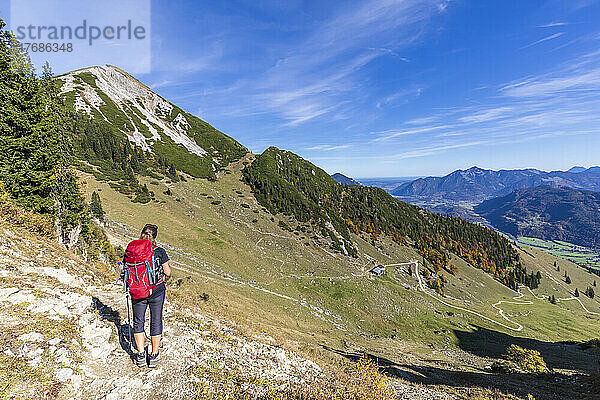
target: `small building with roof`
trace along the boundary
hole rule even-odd
[[[378,276],[382,275],[385,271],[385,266],[381,265],[379,265],[368,271],[374,275]]]

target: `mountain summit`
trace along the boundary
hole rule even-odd
[[[126,136],[129,141],[149,152],[159,155],[178,169],[197,177],[209,177],[232,161],[237,160],[247,153],[247,149],[232,138],[219,131],[201,119],[188,113],[166,100],[120,68],[109,65],[92,67],[74,71],[57,77],[61,94],[74,109],[108,125],[116,132]]]

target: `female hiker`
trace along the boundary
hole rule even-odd
[[[153,368],[157,366],[159,361],[159,349],[161,337],[163,330],[163,309],[166,289],[163,276],[170,276],[171,272],[169,264],[169,258],[166,252],[163,248],[156,245],[156,240],[158,227],[148,223],[141,232],[140,239],[145,239],[149,240],[152,246],[153,252],[152,258],[153,262],[153,269],[158,272],[156,278],[156,285],[154,289],[150,290],[146,298],[135,298],[132,292],[133,326],[134,338],[138,352],[134,358],[135,363],[141,367],[147,364],[149,367]],[[150,307],[150,321],[151,353],[148,355],[145,347],[145,334],[144,328],[146,309]]]

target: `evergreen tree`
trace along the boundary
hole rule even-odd
[[[579,297],[579,293],[578,288],[576,288],[574,294],[575,297]]]
[[[90,210],[93,216],[99,220],[99,221],[103,221],[104,219],[105,213],[102,207],[101,200],[99,194],[95,191],[94,190],[91,197]]]
[[[565,281],[567,284],[571,284],[571,278],[568,276],[567,275]]]
[[[70,228],[78,224],[85,213],[85,207],[76,180],[68,170],[71,159],[69,149],[65,109],[58,98],[58,91],[48,64],[44,65],[42,77],[38,78],[25,50],[12,34],[4,30],[5,24],[0,19],[0,111],[0,180],[4,182],[6,190],[15,203],[29,210],[58,217],[62,228]]]

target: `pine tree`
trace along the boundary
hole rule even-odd
[[[93,216],[99,220],[99,221],[103,221],[104,219],[105,213],[102,207],[101,200],[99,194],[95,191],[94,190],[91,197],[90,210]]]
[[[567,275],[565,281],[567,284],[571,284],[571,278],[568,276]]]
[[[76,181],[67,170],[70,161],[68,139],[68,135],[65,130],[65,110],[58,98],[58,91],[49,66],[45,64],[41,78],[36,77],[30,60],[24,49],[12,34],[4,30],[5,23],[0,19],[0,111],[0,171],[0,178],[13,201],[26,209],[58,217],[63,228],[73,227],[84,214],[84,204]]]
[[[579,297],[579,292],[577,287],[575,290],[574,296],[576,297]]]

